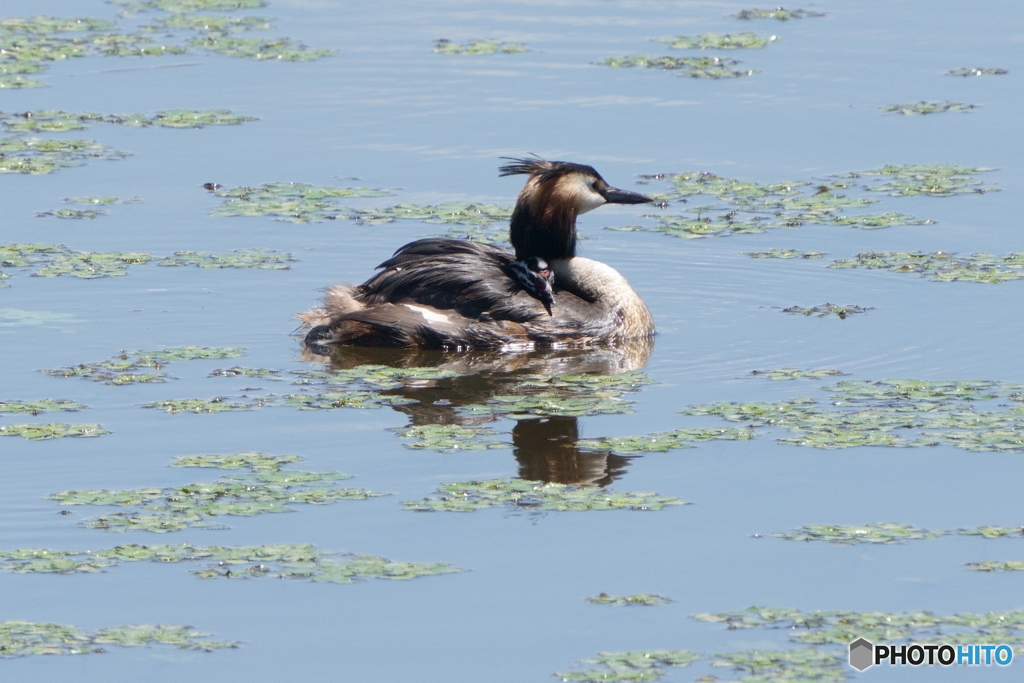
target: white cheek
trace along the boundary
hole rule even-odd
[[[577,181],[576,194],[578,198],[579,206],[578,214],[582,214],[602,206],[606,201],[602,196],[591,187],[590,183],[580,177]]]

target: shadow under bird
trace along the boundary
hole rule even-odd
[[[606,203],[635,204],[653,201],[644,195],[610,187],[593,167],[576,163],[535,159],[512,159],[500,169],[500,176],[529,175],[517,201],[510,223],[510,241],[516,253],[472,241],[437,238],[420,239],[405,245],[378,267],[381,271],[359,286],[335,285],[327,288],[321,306],[299,316],[308,332],[304,342],[311,351],[327,354],[331,345],[341,345],[458,350],[575,346],[615,343],[654,335],[653,318],[642,299],[616,270],[598,261],[576,256],[576,217]]]

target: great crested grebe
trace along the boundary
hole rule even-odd
[[[342,345],[459,350],[607,344],[654,335],[653,319],[645,303],[618,272],[603,263],[576,256],[576,216],[608,203],[629,204],[652,202],[647,196],[610,187],[593,167],[574,163],[536,159],[512,159],[500,169],[500,176],[523,174],[530,175],[518,198],[510,223],[510,240],[516,254],[486,244],[443,238],[420,239],[404,246],[378,267],[384,269],[359,286],[334,285],[326,289],[321,307],[299,315],[308,332],[304,341],[311,350],[326,352],[329,345]]]

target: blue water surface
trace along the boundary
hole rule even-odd
[[[451,454],[409,450],[388,428],[406,426],[409,416],[391,409],[305,412],[282,408],[215,415],[173,415],[137,407],[158,399],[228,395],[266,381],[206,378],[211,369],[235,364],[289,370],[316,367],[301,359],[294,314],[312,307],[325,284],[361,281],[398,246],[441,229],[415,220],[361,227],[347,220],[308,224],[207,215],[220,201],[200,185],[249,186],[278,181],[394,189],[396,196],[348,202],[361,207],[465,201],[513,204],[522,178],[498,178],[499,157],[528,155],[593,164],[611,184],[633,190],[640,174],[703,171],[756,182],[801,181],[895,163],[996,167],[982,179],[1001,190],[980,195],[887,199],[870,210],[905,212],[937,223],[868,231],[826,225],[696,240],[601,228],[641,223],[650,206],[604,207],[581,218],[582,252],[621,271],[651,307],[660,333],[645,370],[657,383],[634,395],[636,413],[580,419],[582,437],[629,435],[692,426],[730,426],[714,418],[682,417],[678,411],[698,403],[828,397],[816,383],[745,378],[751,370],[772,367],[836,368],[863,380],[899,377],[1020,382],[1021,284],[940,283],[902,273],[826,269],[829,262],[865,251],[1013,252],[1023,250],[1019,226],[1024,169],[1021,134],[1024,15],[1018,2],[828,1],[803,6],[828,16],[789,22],[736,20],[741,3],[621,0],[544,2],[275,0],[254,14],[276,16],[275,32],[339,54],[309,63],[258,62],[203,53],[150,58],[85,58],[56,63],[41,77],[51,88],[0,91],[0,111],[55,109],[109,113],[224,108],[260,119],[243,125],[180,130],[99,125],[62,136],[91,138],[133,155],[41,176],[3,175],[3,242],[44,242],[90,251],[278,249],[298,259],[288,271],[131,267],[126,278],[33,278],[16,269],[0,294],[1,400],[68,398],[91,406],[79,415],[2,416],[2,422],[99,421],[113,433],[96,439],[1,440],[0,533],[3,548],[99,549],[122,543],[264,544],[294,543],[410,561],[444,561],[473,571],[405,582],[373,580],[347,586],[278,580],[198,581],[185,566],[135,562],[93,575],[0,574],[0,619],[71,623],[85,629],[137,623],[189,624],[242,647],[210,653],[141,647],[82,657],[30,657],[0,661],[5,681],[315,680],[377,682],[542,681],[601,651],[685,648],[704,653],[792,647],[785,630],[728,631],[688,615],[770,605],[812,610],[981,612],[1023,609],[1021,576],[967,571],[967,561],[1021,558],[1020,541],[956,537],[892,546],[840,546],[751,537],[813,524],[909,523],[931,529],[1020,524],[1020,454],[973,453],[951,447],[821,450],[778,444],[771,438],[722,442],[630,460],[612,488],[672,495],[695,503],[654,512],[413,514],[399,501],[426,497],[442,482],[516,476],[520,468],[510,449]],[[90,509],[63,516],[48,495],[57,491],[175,486],[218,476],[166,466],[174,455],[247,451],[304,457],[301,468],[356,474],[351,482],[392,496],[227,520],[231,530],[112,534],[77,526]],[[664,71],[604,68],[595,62],[627,54],[680,54],[651,38],[748,29],[780,37],[766,49],[725,52],[760,73],[736,80],[697,80]],[[245,347],[245,359],[172,363],[169,383],[115,387],[36,372],[110,357],[119,350],[189,345]],[[2,16],[115,17],[119,8],[98,1],[6,0]],[[91,222],[37,218],[69,196],[141,197]],[[459,42],[480,38],[525,42],[529,53],[466,57],[434,54],[439,37]],[[879,106],[920,100],[972,102],[973,112],[910,117],[881,113]],[[657,592],[675,603],[655,608],[600,608],[584,600],[599,593]],[[779,308],[828,302],[874,307],[845,320],[783,315]],[[741,252],[773,248],[828,251],[822,260],[750,259]],[[668,672],[665,681],[740,674],[703,665]],[[925,680],[934,670],[869,670],[877,680]],[[1007,76],[953,78],[947,70],[973,66],[1008,68]],[[951,680],[976,680],[977,672],[942,671]],[[1011,681],[1016,665],[983,674]],[[129,28],[153,14],[123,20]]]

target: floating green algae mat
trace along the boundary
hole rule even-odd
[[[959,256],[941,251],[932,253],[922,252],[867,252],[859,254],[854,259],[838,259],[829,268],[860,268],[886,270],[897,272],[915,273],[934,281],[965,281],[995,284],[1024,278],[1024,252],[1016,252],[1003,256],[981,253]]]
[[[980,562],[973,562],[966,565],[970,570],[989,572],[1005,572],[1024,571],[1024,561],[984,561]]]
[[[35,401],[0,400],[0,413],[14,413],[36,415],[47,412],[54,412],[58,411],[73,412],[86,409],[87,406],[65,399],[43,399]]]
[[[889,379],[876,381],[847,380],[821,389],[833,392],[827,404],[820,404],[812,398],[800,398],[771,403],[755,402],[747,403],[725,402],[692,406],[683,412],[688,415],[713,415],[754,428],[780,427],[789,431],[792,437],[779,439],[780,443],[829,449],[859,446],[934,446],[946,444],[973,451],[1024,452],[1024,386],[988,381],[932,381],[909,379]],[[979,407],[978,403],[1010,400],[1010,405],[1000,404],[989,410]]]
[[[258,216],[271,216],[279,220],[300,223],[316,222],[350,217],[351,211],[330,200],[343,198],[379,197],[393,194],[388,190],[361,188],[346,188],[318,186],[303,183],[277,182],[254,187],[242,187],[231,189],[215,188],[211,190],[218,196],[227,199],[224,203],[212,211],[210,215],[239,217]]]
[[[543,511],[575,511],[627,509],[632,510],[662,510],[665,506],[690,504],[677,498],[661,496],[652,492],[614,492],[600,488],[506,478],[445,484],[438,488],[435,496],[417,501],[404,501],[405,509],[420,512],[448,511],[455,512],[469,512],[492,507],[505,506],[516,509]]]
[[[91,633],[72,626],[46,622],[6,621],[0,623],[0,657],[12,658],[33,655],[66,655],[100,653],[108,652],[104,646],[138,647],[161,644],[174,646],[179,649],[210,651],[226,648],[236,648],[240,645],[234,642],[205,640],[210,634],[197,631],[190,626],[145,624],[106,628]]]
[[[227,12],[244,9],[255,9],[265,7],[266,3],[262,0],[111,0],[111,4],[124,7],[126,12],[131,13],[147,10],[156,10],[178,14],[184,14],[205,11],[214,11]]]
[[[525,44],[517,42],[505,42],[486,39],[480,39],[474,40],[464,45],[445,39],[435,40],[434,52],[449,55],[485,55],[499,53],[513,54],[529,52]]]
[[[105,214],[105,212],[96,210],[81,210],[61,209],[59,210],[53,210],[39,213],[36,217],[54,217],[62,219],[94,219]]]
[[[270,17],[253,16],[237,17],[207,14],[180,13],[155,19],[154,21],[141,27],[145,30],[162,31],[192,30],[227,34],[236,31],[261,30],[268,30],[272,28]]]
[[[77,139],[45,139],[33,137],[29,138],[8,138],[0,139],[0,173],[18,173],[36,175],[51,173],[59,169],[79,166],[91,159],[103,159],[114,160],[123,158],[129,154],[116,150],[91,140]]]
[[[498,435],[494,430],[480,427],[467,427],[449,424],[429,424],[390,429],[400,437],[414,440],[404,444],[406,448],[433,450],[443,453],[454,453],[472,450],[507,449],[513,446],[509,443],[488,438]]]
[[[247,58],[257,60],[273,60],[299,62],[311,61],[338,54],[334,50],[309,48],[300,42],[290,38],[242,38],[217,34],[210,34],[189,39],[187,44],[191,47],[196,47],[234,58]]]
[[[687,666],[698,660],[709,660],[711,666],[731,669],[745,683],[793,682],[840,683],[850,678],[846,666],[848,644],[861,637],[876,643],[902,641],[958,644],[1004,643],[1018,646],[1024,642],[1024,611],[938,615],[927,610],[898,613],[838,611],[802,612],[796,609],[751,607],[744,611],[690,615],[700,621],[723,625],[730,630],[761,628],[785,631],[800,647],[776,650],[761,649],[744,651],[700,654],[687,650],[656,650],[625,652],[602,652],[595,658],[581,661],[590,669],[559,672],[554,675],[562,680],[580,683],[654,683],[667,674],[670,667]],[[696,679],[710,682],[719,678],[708,676]]]
[[[688,650],[650,650],[630,652],[601,652],[594,658],[581,660],[580,664],[601,667],[577,671],[562,671],[553,675],[561,680],[576,683],[654,683],[667,673],[666,669],[670,667],[685,667],[703,657]]]
[[[261,408],[272,401],[272,399],[256,398],[250,401],[233,401],[226,397],[216,397],[208,399],[191,398],[177,399],[168,399],[142,404],[142,408],[159,409],[172,414],[184,413],[207,414],[226,412],[251,410]]]
[[[779,39],[775,36],[763,36],[753,32],[741,32],[743,33],[731,34],[705,33],[694,36],[681,36],[653,39],[657,42],[663,42],[668,44],[670,48],[681,49],[760,49]]]
[[[742,252],[742,254],[754,258],[797,259],[795,258],[806,259],[822,258],[826,253],[814,251],[806,252],[793,249],[770,249],[772,250],[749,252]]]
[[[693,618],[706,622],[723,624],[730,630],[755,628],[786,629],[792,640],[806,644],[847,646],[860,636],[872,642],[890,642],[908,639],[918,642],[938,642],[954,644],[1003,643],[1014,645],[1024,643],[1024,611],[938,615],[928,611],[912,611],[899,613],[838,611],[824,611],[802,612],[796,609],[751,607],[742,611],[713,614],[693,614]]]
[[[740,11],[735,18],[746,20],[761,19],[774,19],[780,21],[786,21],[791,19],[814,18],[818,18],[827,16],[823,13],[800,9],[790,10],[780,7],[773,9],[752,9]]]
[[[708,78],[712,79],[735,78],[753,75],[759,72],[754,70],[733,68],[741,63],[735,60],[713,57],[688,57],[676,58],[668,56],[657,57],[642,55],[630,55],[621,57],[609,57],[597,64],[614,68],[631,68],[635,67],[665,70],[678,71],[680,75],[695,78]]]
[[[446,563],[420,563],[393,561],[377,556],[346,554],[318,549],[309,544],[286,544],[251,546],[142,545],[130,544],[97,551],[61,551],[27,548],[10,551],[0,551],[0,568],[17,573],[50,573],[67,574],[100,572],[124,562],[154,562],[158,563],[207,562],[206,568],[192,571],[198,578],[257,578],[306,579],[316,582],[348,584],[371,578],[402,580],[467,571]]]
[[[88,197],[64,198],[63,202],[68,204],[91,205],[100,205],[129,204],[139,203],[143,200],[137,197],[125,198],[95,196]]]
[[[743,652],[717,653],[711,655],[714,659],[710,665],[716,667],[726,667],[745,675],[738,680],[747,683],[794,682],[812,681],[816,683],[840,683],[849,679],[846,671],[847,657],[840,652],[824,652],[811,648],[800,648],[789,650],[754,650]]]
[[[866,543],[881,544],[894,544],[903,543],[909,540],[934,540],[941,536],[954,535],[980,536],[988,538],[1024,537],[1024,527],[1007,527],[987,526],[946,530],[930,530],[916,527],[912,525],[895,523],[876,523],[864,525],[808,525],[792,532],[770,534],[770,536],[788,540],[809,541],[825,541],[842,545],[850,545]]]
[[[85,424],[50,423],[44,424],[17,424],[0,426],[0,436],[19,436],[32,440],[40,440],[67,437],[93,437],[111,433],[95,423]]]
[[[230,368],[213,370],[208,376],[211,377],[238,377],[255,378],[275,380],[279,381],[284,379],[279,371],[271,369],[257,368],[246,368],[239,366],[235,366]]]
[[[805,526],[794,532],[771,534],[771,536],[788,540],[811,541],[819,540],[839,544],[848,545],[865,543],[880,544],[892,544],[903,543],[909,540],[929,540],[937,538],[946,532],[922,529],[908,524],[886,523],[878,523],[858,526],[840,525],[811,525]]]
[[[257,119],[250,116],[234,114],[229,110],[168,110],[159,112],[153,115],[137,114],[119,114],[103,115],[90,112],[66,112],[58,110],[43,110],[20,112],[0,112],[0,122],[7,131],[14,133],[64,132],[72,130],[80,130],[96,123],[107,123],[135,127],[201,128],[212,125],[236,125]]]
[[[841,319],[845,319],[851,315],[865,313],[873,308],[856,305],[839,305],[828,303],[808,307],[794,306],[782,309],[783,313],[798,314],[807,317],[815,316],[821,318],[833,315]]]
[[[148,488],[122,491],[100,490],[64,491],[50,497],[62,505],[103,505],[138,508],[133,511],[99,516],[82,522],[85,527],[117,532],[138,530],[161,533],[190,528],[226,528],[209,520],[223,515],[250,516],[266,513],[293,512],[292,504],[328,504],[343,500],[359,500],[388,495],[361,489],[339,488],[336,483],[352,477],[338,473],[282,470],[282,466],[302,460],[296,456],[277,457],[255,452],[243,452],[232,456],[210,455],[184,457],[176,460],[174,465],[180,467],[200,467],[250,470],[246,474],[226,475],[211,483],[199,483],[167,488]]]
[[[758,370],[751,371],[749,377],[760,377],[776,381],[793,380],[802,378],[816,380],[827,377],[843,376],[849,374],[833,369],[815,369],[811,370],[796,368],[778,368],[774,369]]]
[[[884,112],[891,113],[897,113],[903,115],[926,115],[951,111],[965,112],[969,112],[975,109],[977,105],[958,102],[944,101],[934,102],[922,101],[917,103],[897,104],[885,105],[878,108]]]
[[[991,172],[997,169],[986,167],[960,167],[949,164],[935,164],[933,165],[887,165],[878,169],[841,174],[842,178],[859,179],[866,176],[871,183],[864,186],[867,191],[882,193],[892,196],[931,196],[944,197],[962,194],[982,194],[993,191],[998,191],[998,188],[986,185],[975,177],[979,173]]]
[[[236,250],[232,253],[218,254],[195,251],[183,251],[175,252],[174,256],[161,259],[157,264],[161,266],[196,266],[202,268],[239,268],[281,270],[291,269],[289,263],[296,261],[290,254],[278,252],[271,249],[253,248]]]
[[[155,351],[123,350],[111,359],[61,368],[40,370],[40,372],[59,377],[74,377],[116,385],[139,383],[163,382],[172,377],[162,369],[170,362],[201,359],[223,359],[244,357],[244,349],[231,347],[182,346]]]
[[[297,408],[301,410],[324,410],[345,408],[364,409],[375,409],[385,406],[402,405],[416,403],[416,400],[397,396],[383,395],[375,392],[351,390],[340,390],[336,391],[306,392],[298,394],[287,394],[282,397],[284,406]]]
[[[959,76],[963,77],[987,75],[1005,75],[1009,72],[1005,69],[999,68],[982,68],[960,68],[948,71],[946,75],[953,76]]]
[[[612,452],[622,455],[629,455],[654,452],[665,452],[678,449],[694,448],[693,444],[713,440],[750,440],[756,435],[749,429],[709,429],[689,428],[638,436],[615,437],[579,440],[576,445],[581,449]]]
[[[961,167],[949,164],[927,165],[890,165],[870,170],[836,174],[823,180],[762,183],[725,178],[709,172],[642,175],[638,184],[646,185],[656,182],[667,182],[671,186],[668,192],[646,192],[664,206],[670,202],[688,203],[693,196],[704,195],[716,198],[720,204],[688,207],[686,215],[652,214],[643,217],[656,220],[657,225],[630,225],[608,229],[626,231],[652,231],[688,239],[715,236],[762,233],[769,229],[794,228],[809,224],[833,225],[861,229],[876,229],[907,225],[927,225],[935,222],[892,211],[873,213],[848,213],[854,209],[861,209],[879,201],[878,195],[897,197],[922,195],[941,197],[972,193],[982,194],[999,189],[983,183],[976,175],[996,169],[981,167]],[[842,190],[856,192],[859,196],[843,195]]]
[[[613,605],[635,605],[652,606],[666,604],[673,602],[670,598],[665,597],[655,594],[649,594],[645,593],[619,597],[609,595],[601,592],[598,596],[587,598],[587,602],[592,604]]]

